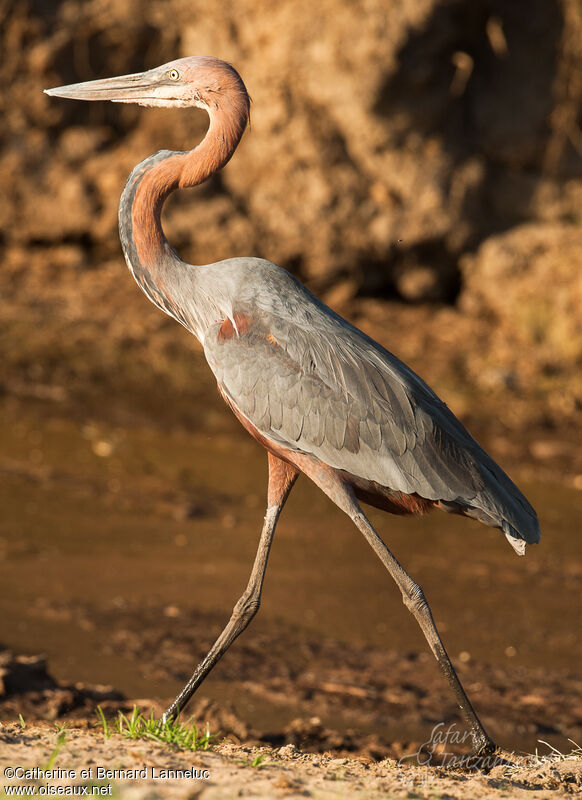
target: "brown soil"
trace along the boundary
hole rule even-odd
[[[258,633],[251,628],[217,668],[215,676],[221,683],[226,698],[217,703],[205,697],[188,710],[201,725],[209,723],[213,731],[235,736],[238,741],[276,745],[292,744],[304,751],[360,754],[371,758],[400,757],[419,748],[434,728],[462,732],[464,727],[447,684],[439,677],[433,657],[427,652],[403,654],[311,636],[301,631],[263,623]],[[546,738],[557,743],[582,740],[582,682],[579,676],[558,670],[483,664],[470,659],[456,662],[459,673],[491,734],[508,749]],[[175,680],[178,686],[187,680],[194,664],[203,658],[225,621],[218,616],[198,612],[195,618],[169,617],[163,608],[114,608],[94,614],[88,608],[75,610],[85,626],[94,625],[109,632],[105,650],[144,665],[153,684]],[[154,707],[157,715],[164,709],[161,702],[124,699],[111,688],[59,683],[46,672],[45,660],[38,657],[15,657],[5,651],[1,663],[3,690],[0,700],[0,717],[14,720],[20,712],[27,719],[91,719],[97,704],[110,712],[131,709],[133,703]],[[243,719],[235,707],[244,695],[255,721]]]
[[[422,767],[415,763],[385,759],[380,762],[327,755],[302,754],[292,744],[277,748],[243,746],[225,742],[206,752],[187,753],[144,741],[123,741],[118,736],[105,740],[101,734],[76,726],[67,729],[65,743],[58,753],[53,767],[62,770],[76,770],[76,779],[64,778],[4,781],[4,785],[101,786],[102,795],[120,798],[200,798],[218,800],[240,796],[248,797],[293,798],[311,797],[315,800],[355,797],[377,800],[388,797],[407,798],[427,798],[441,797],[473,800],[509,796],[526,800],[547,800],[579,793],[582,779],[582,758],[561,759],[551,756],[523,758],[509,754],[487,773],[472,774],[458,769]],[[47,725],[21,728],[16,722],[0,728],[0,770],[17,765],[30,769],[47,764],[55,748],[57,733]],[[139,770],[148,777],[129,779],[96,779],[99,769]],[[172,770],[188,770],[197,777],[162,777]],[[92,769],[93,781],[79,778],[82,769]]]
[[[367,798],[440,796],[478,798],[500,796],[548,798],[582,791],[582,757],[578,754],[565,759],[542,742],[535,756],[500,750],[476,771],[467,768],[468,742],[452,713],[446,722],[435,725],[425,741],[388,742],[379,735],[362,736],[325,727],[318,716],[299,716],[279,731],[253,731],[233,710],[215,702],[201,701],[191,711],[201,731],[207,727],[220,734],[210,751],[189,752],[166,745],[104,737],[92,711],[98,703],[109,718],[119,710],[129,714],[132,705],[104,687],[58,685],[47,672],[43,659],[2,654],[3,697],[0,713],[13,719],[18,709],[26,723],[6,722],[0,726],[0,768],[52,766],[64,771],[54,777],[32,776],[37,780],[4,779],[4,785],[103,785],[116,796],[181,797],[221,798],[234,796],[335,798],[361,794]],[[430,675],[426,658],[349,650],[334,643],[286,639],[279,654],[271,641],[251,641],[229,662],[234,681],[283,708],[332,716],[339,709],[355,723],[381,721],[386,713],[398,713],[402,729],[416,716],[428,725],[438,718],[440,693],[426,693],[419,684]],[[554,727],[543,720],[560,719],[560,724],[582,733],[582,709],[571,709],[569,701],[579,687],[566,676],[544,676],[472,667],[473,676],[485,687],[478,697],[498,719],[519,716],[520,724],[535,728],[538,733],[550,733]],[[54,726],[32,722],[39,715],[56,720],[67,719],[65,742],[59,747]],[[134,778],[99,779],[97,768],[141,771]],[[199,770],[198,777],[163,778],[164,770]],[[157,668],[164,668],[177,643],[164,637],[164,661],[156,660]],[[309,671],[298,679],[288,677],[302,660],[309,660]],[[81,769],[92,769],[92,781],[82,780]],[[135,641],[137,634],[121,629],[125,635]],[[147,636],[147,652],[151,655],[151,636]],[[389,685],[377,676],[390,675]]]

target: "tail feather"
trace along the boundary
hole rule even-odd
[[[502,529],[508,541],[518,555],[523,556],[525,555],[526,545],[527,541],[522,538],[516,530],[505,521],[502,522]]]
[[[485,487],[473,501],[492,521],[487,523],[502,530],[510,544],[518,555],[525,555],[526,544],[539,543],[541,535],[539,522],[536,512],[522,493],[506,474],[493,461],[493,468],[488,464],[483,471],[484,475],[487,479]]]
[[[439,508],[454,513],[459,513],[478,520],[488,526],[500,529],[505,535],[508,541],[518,555],[525,555],[526,544],[538,543],[541,535],[539,523],[536,512],[521,492],[504,472],[493,462],[485,467],[481,461],[481,473],[484,479],[484,485],[481,491],[470,500],[459,498],[455,501],[439,501]]]

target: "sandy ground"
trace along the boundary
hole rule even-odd
[[[291,744],[275,749],[242,746],[226,742],[217,745],[210,751],[191,753],[172,749],[159,743],[123,740],[117,735],[105,740],[103,734],[74,727],[67,729],[64,744],[55,756],[58,733],[47,723],[22,729],[18,723],[6,723],[0,730],[0,760],[5,796],[10,796],[8,787],[31,786],[37,795],[71,792],[82,793],[81,787],[87,787],[88,796],[106,796],[122,798],[202,798],[206,800],[237,797],[310,797],[318,799],[357,797],[373,800],[380,797],[459,798],[509,797],[536,800],[580,793],[582,785],[582,758],[561,759],[549,757],[511,758],[511,762],[494,766],[488,774],[438,767],[419,766],[416,754],[399,761],[388,759],[375,763],[368,760],[302,753]],[[50,764],[54,770],[50,778],[38,771]],[[122,781],[120,773],[106,773],[98,769],[130,771]],[[11,768],[17,769],[17,777],[10,779]]]

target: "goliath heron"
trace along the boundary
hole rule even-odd
[[[352,519],[398,585],[405,604],[417,620],[469,726],[476,753],[487,754],[495,748],[470,703],[442,643],[425,596],[377,534],[359,505],[359,500],[395,514],[422,514],[434,508],[472,517],[501,530],[518,554],[541,537],[536,513],[512,481],[484,451],[434,392],[404,363],[330,309],[285,270],[268,261],[251,257],[233,258],[200,267],[183,262],[167,241],[160,222],[163,202],[176,189],[200,185],[230,160],[249,121],[249,98],[244,83],[233,67],[215,58],[189,56],[142,73],[49,89],[48,94],[83,100],[107,100],[151,106],[182,107],[196,106],[208,112],[210,123],[204,140],[190,152],[159,151],[134,167],[122,194],[119,211],[120,238],[128,267],[148,299],[198,337],[223,398],[246,429],[267,449],[269,469],[267,508],[258,549],[247,588],[235,606],[228,624],[163,717],[174,718],[258,610],[267,561],[278,517],[300,471],[306,474]]]

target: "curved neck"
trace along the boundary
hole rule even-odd
[[[193,150],[185,152],[161,151],[143,161],[133,169],[122,194],[119,210],[119,223],[121,243],[127,263],[136,281],[152,302],[186,326],[183,310],[172,296],[177,297],[169,285],[172,267],[184,263],[170,245],[164,234],[161,222],[162,207],[167,197],[175,190],[199,185],[210,177],[230,160],[244,132],[248,119],[248,96],[239,94],[231,97],[225,95],[211,107],[207,107],[211,122],[203,141]]]

